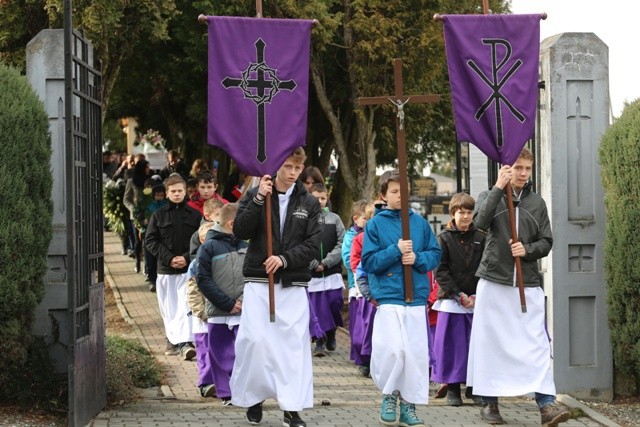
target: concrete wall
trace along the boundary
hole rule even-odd
[[[543,263],[544,279],[547,301],[549,329],[553,338],[555,380],[558,392],[565,392],[581,398],[611,399],[613,391],[613,363],[607,318],[606,291],[603,267],[603,251],[605,235],[605,215],[598,154],[600,139],[609,124],[609,86],[608,47],[593,33],[564,33],[543,40],[541,47],[541,80],[546,86],[541,92],[539,141],[540,193],[548,205],[554,236],[553,250]]]

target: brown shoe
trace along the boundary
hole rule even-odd
[[[543,427],[555,427],[558,423],[565,422],[571,418],[571,412],[565,407],[561,405],[555,405],[547,405],[540,409],[541,417],[541,423]]]
[[[443,398],[447,395],[448,388],[448,384],[441,384],[435,394],[435,397],[436,399]]]
[[[493,425],[504,424],[504,418],[500,415],[498,405],[497,403],[489,403],[487,404],[483,404],[481,411],[481,415],[482,419],[488,423]]]

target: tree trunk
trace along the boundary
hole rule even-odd
[[[338,156],[338,167],[344,182],[354,200],[362,198],[370,199],[374,193],[374,186],[377,151],[374,146],[376,134],[373,129],[374,109],[370,109],[367,116],[361,111],[355,111],[356,132],[352,136],[353,142],[348,144],[342,129],[349,127],[342,124],[339,116],[334,110],[329,100],[321,73],[320,67],[314,60],[311,65],[311,74],[314,88],[322,109],[330,123]],[[343,120],[352,120],[351,115]]]

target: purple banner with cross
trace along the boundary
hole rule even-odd
[[[540,21],[542,15],[443,15],[445,43],[452,97],[457,141],[472,143],[491,159],[502,164],[511,165],[517,158],[527,141],[534,137],[538,88],[540,37]]]
[[[245,174],[257,176],[275,173],[294,149],[305,145],[306,138],[309,82],[310,40],[313,20],[276,19],[208,16],[209,37],[208,52],[209,56],[208,85],[208,144],[222,148],[233,160]]]

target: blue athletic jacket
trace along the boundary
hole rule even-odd
[[[363,269],[368,273],[371,295],[379,304],[390,304],[416,306],[426,305],[430,289],[430,285],[427,272],[437,267],[441,256],[441,249],[427,221],[421,216],[412,212],[409,213],[410,236],[413,243],[413,250],[417,257],[412,267],[413,277],[414,302],[405,304],[403,266],[401,262],[401,254],[397,244],[402,235],[400,211],[396,210],[382,209],[366,224],[361,261]]]

